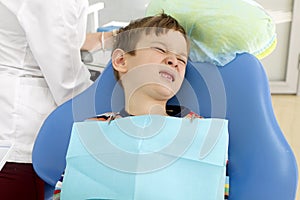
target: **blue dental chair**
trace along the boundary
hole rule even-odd
[[[170,100],[169,104],[179,104],[187,107],[205,117],[224,118],[229,119],[229,135],[230,139],[229,150],[230,200],[295,200],[298,178],[298,170],[294,155],[279,127],[273,112],[268,82],[265,72],[260,62],[252,55],[245,53],[237,56],[234,60],[223,67],[219,67],[205,63],[188,63],[184,84],[176,97]],[[73,121],[82,121],[97,114],[109,111],[118,111],[124,106],[122,92],[115,82],[112,67],[110,63],[92,86],[82,93],[60,106],[49,115],[40,130],[33,149],[33,166],[37,173],[48,185],[48,194],[52,194],[53,188],[66,166],[65,156],[67,151]]]

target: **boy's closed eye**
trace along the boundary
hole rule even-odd
[[[153,49],[157,51],[162,53],[166,53],[168,51],[165,49],[160,47],[154,46],[156,47],[151,47],[151,49]]]
[[[167,50],[164,48],[156,46],[152,47],[151,48],[151,49],[155,49],[154,50],[159,52],[162,53],[167,53]],[[187,64],[187,60],[184,56],[178,55],[176,56],[177,60],[179,60],[181,63],[186,65]]]
[[[185,56],[181,55],[177,55],[177,60],[183,64],[186,65],[187,63],[187,58]]]

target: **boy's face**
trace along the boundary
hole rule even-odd
[[[177,93],[184,79],[188,54],[188,49],[186,40],[180,32],[172,30],[170,30],[166,33],[163,33],[157,36],[155,33],[143,34],[136,46],[135,55],[124,54],[124,62],[126,69],[123,74],[121,72],[121,80],[125,90],[127,89],[131,93],[137,92],[137,90],[146,92],[156,98],[162,98],[161,100],[169,99]]]

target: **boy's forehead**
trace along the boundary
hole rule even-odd
[[[155,44],[161,45],[165,46],[169,50],[179,51],[185,53],[186,55],[187,51],[187,42],[183,35],[178,31],[170,30],[165,32],[157,34],[156,35],[155,31],[151,31],[149,34],[143,33],[145,34],[142,34],[136,47],[139,48],[146,48],[150,47]]]

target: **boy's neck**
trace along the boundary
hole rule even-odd
[[[166,102],[164,101],[155,101],[153,100],[151,101],[132,99],[131,100],[125,103],[125,111],[131,115],[136,115],[134,116],[140,115],[144,115],[153,114],[158,115],[167,116],[166,109]]]

